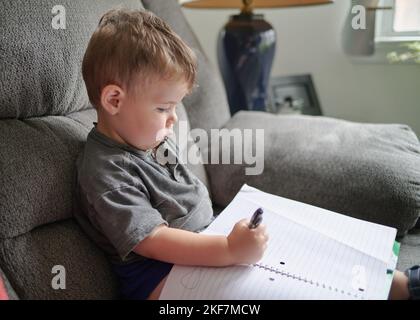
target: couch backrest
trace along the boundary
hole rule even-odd
[[[90,107],[81,73],[81,62],[86,45],[102,14],[111,8],[118,6],[141,9],[143,4],[138,0],[112,0],[102,1],[66,0],[60,1],[59,11],[54,11],[58,2],[51,0],[38,1],[34,0],[25,1],[8,0],[3,2],[0,14],[0,185],[0,266],[21,299],[116,298],[116,283],[103,253],[85,236],[72,217],[74,208],[75,159],[83,147],[88,133],[96,120],[96,112]],[[66,290],[53,289],[54,266],[64,266],[66,273]],[[53,29],[51,20],[61,12],[65,9],[66,29]],[[207,104],[200,105],[203,93],[198,92],[190,100],[196,102],[194,119],[201,119],[204,115],[197,116]],[[207,184],[207,179],[203,165],[191,168]],[[181,104],[179,118],[187,120],[187,115]],[[159,15],[159,6],[154,6],[155,12]],[[205,91],[200,83],[201,92]]]

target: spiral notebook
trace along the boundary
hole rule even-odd
[[[323,209],[263,192],[245,184],[232,201],[202,234],[228,234],[236,222],[243,218],[250,218],[253,212],[260,207],[264,210],[263,222],[266,226],[270,237],[267,248],[262,259],[253,265],[238,265],[226,267],[196,267],[176,265],[172,268],[159,299],[250,299],[254,300],[275,299],[387,299],[398,256],[399,245],[395,240],[397,229],[353,218]]]

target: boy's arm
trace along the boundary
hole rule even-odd
[[[251,264],[259,261],[262,257],[264,252],[267,247],[268,235],[265,230],[265,226],[261,225],[256,228],[248,228],[249,223],[247,219],[242,219],[236,223],[228,236],[220,235],[212,235],[200,234],[188,231],[168,227],[163,224],[155,228],[149,236],[144,239],[135,247],[133,251],[143,256],[154,259],[181,265],[210,266],[226,266],[234,264]]]
[[[180,229],[168,227],[164,225],[160,225],[154,229],[152,233],[138,244],[133,251],[145,257],[176,264],[186,265],[207,266],[225,266],[234,264],[235,262],[229,249],[227,237],[222,235],[210,235],[200,234]]]

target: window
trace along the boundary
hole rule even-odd
[[[402,0],[395,0],[395,12],[393,24],[393,28],[395,32],[411,32],[420,31],[420,0],[413,0],[409,1],[405,0],[401,1]]]
[[[390,7],[393,9],[381,10],[377,11],[376,21],[375,40],[377,42],[397,42],[420,41],[420,0],[381,0],[378,6],[385,7]]]

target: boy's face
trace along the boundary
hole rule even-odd
[[[173,134],[173,125],[177,122],[176,105],[181,102],[183,98],[188,92],[188,84],[184,81],[180,80],[176,81],[163,80],[159,80],[148,85],[146,89],[138,88],[131,96],[126,93],[125,97],[121,102],[121,106],[118,113],[111,117],[112,128],[118,135],[121,141],[142,150],[150,149],[156,146],[167,136]]]

